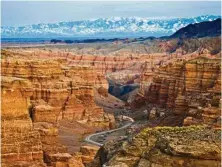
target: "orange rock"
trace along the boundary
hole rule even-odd
[[[186,117],[183,122],[183,125],[186,126],[195,125],[200,124],[200,120],[196,119],[192,117]]]
[[[84,164],[88,164],[93,161],[94,158],[96,154],[99,149],[99,147],[95,146],[81,146],[80,148],[80,152],[76,153],[73,157],[75,160]]]
[[[13,77],[1,77],[2,82],[1,85],[1,97],[2,101],[1,120],[2,143],[1,148],[1,160],[3,166],[14,166],[18,165],[19,166],[23,164],[22,161],[26,162],[26,166],[27,165],[39,164],[39,166],[46,166],[43,162],[43,154],[42,145],[38,131],[34,130],[32,122],[29,116],[28,108],[30,104],[29,97],[28,93],[22,93],[31,88],[30,87],[30,83],[26,80]]]
[[[48,58],[49,54],[45,52],[36,54],[24,51],[24,52],[14,54],[14,52],[10,52],[11,56],[10,58],[2,59],[1,63],[2,67],[1,75],[3,79],[2,96],[3,101],[2,110],[3,131],[5,131],[3,134],[2,156],[3,162],[16,161],[22,160],[25,161],[36,161],[43,162],[43,150],[45,157],[67,152],[67,148],[60,144],[58,140],[58,132],[57,125],[60,120],[71,121],[69,122],[77,121],[83,124],[85,124],[103,129],[107,129],[111,128],[115,121],[113,115],[107,114],[99,107],[94,103],[94,89],[98,85],[108,85],[103,80],[96,84],[97,74],[94,68],[87,65],[82,66],[69,64],[66,59],[58,57],[57,56]],[[60,162],[57,156],[55,163],[53,158],[45,158],[45,162],[48,164],[53,164],[55,166],[60,166],[64,164],[68,165],[68,162]],[[15,144],[13,139],[17,140],[16,136],[20,133],[27,135],[18,140],[24,150],[18,154],[16,150],[21,147]],[[33,146],[29,145],[29,138],[34,143]],[[8,142],[12,142],[13,146],[9,149]],[[13,131],[12,139],[8,137]],[[33,154],[31,148],[34,149]],[[11,139],[9,141],[5,138]]]
[[[96,86],[96,73],[94,69],[89,66],[85,66],[67,65],[65,61],[61,59],[48,60],[48,58],[40,59],[27,59],[29,54],[28,53],[23,57],[19,57],[15,62],[15,59],[2,59],[2,76],[12,76],[21,78],[29,80],[33,88],[31,92],[31,96],[30,98],[33,105],[33,109],[31,112],[32,117],[34,122],[46,122],[55,123],[62,119],[66,119],[70,121],[80,121],[83,123],[89,122],[90,116],[98,113],[98,115],[94,118],[98,118],[97,123],[91,125],[96,126],[104,128],[109,128],[110,124],[109,119],[103,120],[105,112],[104,114],[102,108],[98,109],[99,108],[94,102],[94,89]],[[41,104],[37,102],[42,101]]]
[[[205,55],[184,55],[183,60],[175,59],[171,59],[167,62],[159,67],[160,68],[155,68],[152,79],[150,81],[150,75],[143,75],[141,83],[142,83],[138,96],[132,104],[139,103],[143,99],[147,103],[151,103],[159,105],[161,107],[166,107],[174,111],[175,114],[180,115],[191,114],[191,116],[201,120],[201,116],[199,110],[195,113],[188,112],[190,104],[192,110],[192,104],[197,103],[201,108],[206,107],[207,103],[205,101],[209,103],[219,109],[220,99],[221,91],[220,93],[221,86],[220,71],[221,67],[220,63],[220,59],[216,59]],[[211,109],[207,112],[206,110],[202,115],[205,123],[210,123],[210,120],[218,118],[218,113],[215,117],[216,110]],[[193,111],[198,109],[196,107]],[[147,67],[148,70],[150,67]]]

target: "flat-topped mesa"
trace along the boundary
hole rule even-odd
[[[131,75],[135,78],[135,74],[133,74],[137,71],[141,71],[139,67],[145,62],[143,60],[139,60],[139,59],[140,58],[135,55],[124,54],[114,55],[105,55],[107,56],[101,55],[90,55],[84,54],[80,56],[81,55],[75,55],[75,54],[69,57],[71,64],[78,65],[88,65],[94,67],[95,70],[97,74],[96,82],[96,86],[97,88],[102,87],[106,88],[108,90],[109,85],[106,79],[106,78],[109,79],[109,76],[106,75],[113,75],[112,79],[114,82],[127,81],[129,80],[128,76]],[[123,71],[133,66],[135,66],[133,70],[133,72]],[[135,64],[141,64],[136,66],[135,65]],[[118,72],[122,72],[121,74]]]
[[[189,114],[189,110],[195,106],[196,106],[195,110],[199,112],[193,115],[194,118],[203,119],[202,122],[211,124],[217,120],[219,116],[218,111],[216,112],[212,111],[211,114],[214,113],[216,114],[210,116],[211,120],[208,113],[208,118],[206,112],[203,111],[206,106],[209,110],[209,105],[212,107],[216,107],[219,111],[220,97],[221,94],[220,89],[220,85],[221,81],[220,76],[220,59],[210,59],[204,56],[197,58],[189,60],[180,60],[170,63],[167,65],[160,66],[160,68],[155,70],[152,82],[148,81],[147,88],[142,90],[144,92],[144,99],[149,103],[157,104],[161,107],[171,108],[175,114],[180,115],[184,115]],[[146,81],[145,74],[142,79]],[[198,109],[198,107],[202,107],[203,109]],[[146,82],[142,81],[145,86]],[[180,91],[183,91],[183,93],[179,94]],[[199,116],[201,113],[202,117]],[[210,120],[212,121],[205,121]]]
[[[28,166],[45,166],[43,162],[43,154],[42,145],[39,132],[33,128],[32,120],[30,118],[28,109],[30,105],[30,99],[29,101],[31,87],[31,83],[27,80],[13,77],[6,77],[2,76],[1,79],[2,80],[1,85],[1,97],[2,101],[1,112],[1,121],[2,143],[1,148],[2,166],[5,167],[25,165]]]

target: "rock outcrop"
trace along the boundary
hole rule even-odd
[[[2,99],[1,114],[1,157],[2,167],[18,166],[22,166],[26,167],[27,166],[44,167],[45,165],[43,162],[43,154],[42,145],[39,132],[33,128],[32,120],[31,120],[28,109],[30,105],[29,97],[31,96],[31,83],[27,80],[19,78],[11,77],[6,77],[2,76],[1,89],[1,101]]]
[[[83,164],[86,165],[92,162],[93,161],[96,154],[99,149],[99,147],[95,146],[82,146],[80,149],[80,151],[74,154],[73,158],[77,161],[78,161]]]
[[[211,59],[203,56],[188,60],[179,60],[172,62],[167,65],[160,66],[153,75],[153,79],[152,81],[144,82],[142,80],[142,84],[147,84],[147,86],[142,86],[139,92],[138,97],[142,98],[145,102],[151,104],[155,104],[163,108],[171,109],[174,114],[179,115],[186,116],[191,116],[196,119],[198,119],[203,123],[211,124],[217,120],[220,115],[219,113],[220,107],[220,95],[221,97],[220,86],[221,81],[220,78],[220,69],[221,71],[220,59]],[[143,76],[144,80],[146,81],[146,77]]]
[[[65,59],[55,57],[51,59],[45,58],[39,59],[38,56],[31,58],[33,54],[27,53],[21,55],[10,51],[6,51],[1,54],[3,58],[1,62],[2,68],[1,74],[3,79],[2,91],[3,112],[2,127],[3,133],[2,152],[3,162],[5,163],[13,161],[17,161],[30,164],[34,161],[36,162],[32,164],[43,164],[43,156],[45,164],[53,166],[67,166],[75,163],[71,155],[67,153],[67,148],[61,144],[58,138],[59,133],[58,129],[60,121],[77,122],[96,129],[108,129],[115,126],[114,116],[110,114],[105,113],[103,109],[95,104],[94,99],[94,90],[96,86],[96,73],[93,67],[85,66],[68,65]],[[25,86],[24,82],[28,82],[29,87]],[[19,86],[22,84],[21,89]]]
[[[113,154],[110,152],[104,152],[101,150],[106,150],[109,148],[101,148],[100,154],[98,154],[95,160],[94,166],[104,164],[110,167],[120,166],[133,167],[151,167],[155,166],[162,167],[182,167],[186,166],[205,167],[211,166],[212,167],[216,167],[220,166],[221,160],[220,154],[221,150],[220,139],[221,141],[220,135],[221,131],[217,130],[207,129],[203,127],[193,126],[189,127],[169,127],[149,128],[145,129],[135,136],[131,142],[123,142],[122,147],[114,147],[113,153],[115,149],[117,151]]]
[[[33,86],[33,90],[30,99],[33,105],[32,107],[31,116],[34,122],[44,122],[55,123],[61,120],[65,119],[69,121],[78,121],[89,124],[97,126],[101,126],[101,128],[109,128],[113,122],[111,122],[111,116],[104,113],[102,108],[98,107],[94,102],[94,88],[96,76],[95,72],[92,67],[69,66],[65,66],[64,64],[59,62],[63,60],[38,60],[16,59],[18,60],[10,59],[2,59],[2,76],[11,76],[20,78],[27,79],[31,82]]]

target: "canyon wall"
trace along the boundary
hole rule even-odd
[[[10,58],[12,59],[2,59],[2,76],[11,76],[26,79],[30,81],[33,86],[33,91],[30,97],[33,107],[31,112],[31,116],[34,122],[44,122],[55,123],[60,120],[65,119],[71,121],[79,121],[83,123],[91,124],[96,126],[100,126],[105,128],[109,128],[113,122],[111,116],[105,114],[102,108],[98,107],[94,102],[94,88],[96,76],[94,69],[90,67],[84,66],[67,66],[61,59],[55,60],[51,60],[47,59],[39,60],[16,59]]]
[[[187,116],[186,117],[184,124],[188,125],[198,123],[206,123],[215,124],[215,126],[219,126],[218,120],[220,116],[220,99],[221,93],[220,88],[221,81],[220,76],[221,67],[219,58],[209,58],[204,55],[198,56],[200,57],[187,60],[183,59],[168,63],[167,65],[163,65],[156,69],[153,74],[148,71],[143,74],[142,79],[140,90],[137,98],[135,102],[137,105],[140,100],[144,101],[148,104],[155,104],[162,108],[167,108],[172,110],[175,115]],[[150,79],[150,75],[154,76]]]
[[[111,50],[104,53],[102,49],[98,50],[89,48],[92,46],[84,46],[79,52],[74,49],[61,49],[51,48],[53,49],[48,48],[44,49],[40,48],[22,49],[11,49],[9,54],[20,55],[27,58],[30,57],[34,58],[45,59],[49,58],[52,59],[61,59],[66,62],[70,66],[74,65],[77,66],[91,66],[95,69],[96,75],[96,87],[102,86],[108,89],[108,84],[105,78],[105,76],[111,79],[115,82],[120,83],[127,83],[127,81],[138,79],[141,73],[145,68],[146,64],[152,64],[152,66],[158,65],[161,62],[167,61],[169,58],[166,52],[154,53],[149,53],[141,52],[140,49],[144,47],[133,50],[129,50],[129,48],[125,49],[121,49],[113,48],[103,48],[106,50]]]
[[[58,129],[60,121],[77,122],[84,124],[95,129],[109,129],[115,127],[115,121],[113,115],[105,113],[102,108],[96,105],[94,101],[94,91],[96,83],[96,73],[93,67],[86,66],[68,65],[65,59],[55,57],[51,59],[47,58],[40,59],[30,54],[16,54],[6,50],[2,55],[1,65],[2,85],[3,113],[2,118],[2,162],[9,166],[11,162],[16,161],[27,166],[32,163],[38,165],[45,165],[42,160],[49,165],[53,166],[74,164],[72,156],[67,153],[67,148],[61,144],[58,138],[59,133]],[[27,81],[28,86],[24,85]]]
[[[2,101],[1,110],[1,137],[2,141],[1,146],[1,156],[2,166],[5,167],[15,166],[17,165],[38,167],[45,166],[43,162],[43,156],[42,145],[39,132],[33,128],[32,120],[30,118],[28,109],[30,105],[30,101],[29,99],[31,95],[31,83],[27,80],[19,78],[11,77],[6,77],[2,76],[1,85],[1,97]]]

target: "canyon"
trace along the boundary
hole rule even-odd
[[[48,59],[35,60],[33,57],[30,61],[29,54],[26,56],[24,55],[12,56],[2,59],[2,97],[3,101],[2,112],[3,145],[2,150],[2,159],[6,166],[12,163],[16,163],[28,166],[33,162],[39,160],[39,163],[43,163],[43,157],[46,164],[53,166],[58,166],[58,164],[72,164],[71,160],[73,157],[68,153],[67,148],[59,142],[59,134],[61,132],[60,138],[65,138],[64,131],[71,131],[74,126],[79,126],[80,135],[98,130],[109,129],[115,127],[115,121],[112,114],[105,113],[103,109],[94,103],[94,91],[96,75],[95,71],[91,67],[77,66],[66,66],[65,62],[61,59],[50,60]],[[14,55],[9,50],[1,55]],[[26,150],[34,150],[27,153]],[[69,149],[69,153],[74,151]],[[36,142],[36,145],[31,144]]]
[[[189,166],[206,166],[210,164],[216,167],[220,162],[220,150],[221,116],[220,112],[221,102],[221,58],[220,37],[206,37],[194,39],[162,39],[148,40],[143,43],[133,43],[126,44],[122,42],[87,44],[61,45],[38,47],[5,48],[1,49],[1,77],[2,117],[1,121],[2,137],[2,166],[25,166],[78,167],[99,167],[103,165],[114,167],[148,166],[152,167]],[[100,148],[84,141],[84,138],[91,134],[124,126],[123,122],[120,118],[123,114],[135,120],[133,124],[124,131],[117,140],[108,135],[107,140]]]

